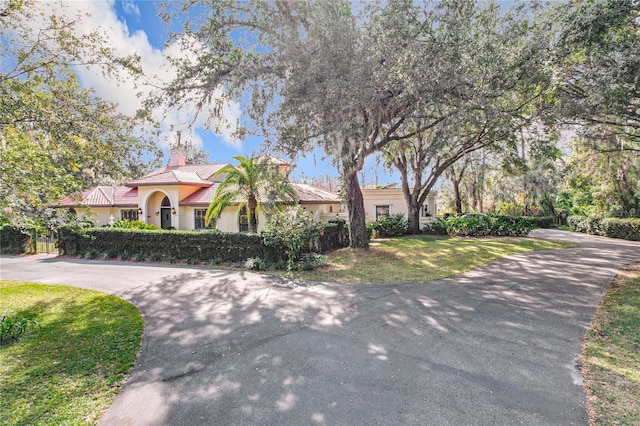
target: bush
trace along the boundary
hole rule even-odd
[[[10,225],[4,225],[0,227],[0,254],[18,254],[25,253],[29,247],[30,236],[18,228]]]
[[[250,257],[274,258],[279,255],[274,249],[266,248],[261,237],[257,235],[212,232],[182,231],[146,230],[119,228],[97,228],[85,229],[64,227],[59,230],[59,237],[65,249],[65,254],[73,256],[86,256],[90,258],[98,258],[102,252],[111,257],[121,257],[123,253],[130,256],[135,260],[145,259],[153,261],[188,261],[202,263],[207,263],[214,259],[226,262],[243,262]]]
[[[640,218],[634,219],[607,218],[602,220],[599,228],[602,235],[613,238],[616,238],[634,241],[640,241]]]
[[[503,236],[519,236],[517,237],[527,236],[531,231],[537,227],[536,222],[536,218],[528,217],[498,216],[493,216],[490,220],[490,235]]]
[[[382,217],[373,223],[373,229],[378,237],[392,237],[401,236],[407,233],[409,224],[402,213],[398,213]]]
[[[587,216],[572,215],[567,217],[567,224],[571,230],[576,232],[587,233]]]
[[[299,271],[307,271],[319,268],[327,264],[327,256],[321,254],[315,253],[305,253],[302,257],[296,266]]]
[[[293,206],[271,215],[268,220],[268,224],[262,234],[265,246],[283,250],[287,258],[288,270],[296,269],[295,264],[301,260],[303,254],[320,250],[320,244],[319,240],[322,229],[322,225],[314,223],[312,213],[299,206]]]
[[[3,316],[0,317],[0,345],[4,345],[23,337],[31,335],[38,331],[40,327],[38,322],[34,319],[30,318],[13,316]]]
[[[425,233],[439,235],[447,235],[447,230],[445,220],[438,218],[437,220],[429,223],[421,230]]]
[[[373,237],[374,239],[375,229],[375,222],[371,221],[367,222],[366,221],[367,240],[368,244],[370,242]]]
[[[542,228],[546,229],[555,227],[556,223],[561,221],[553,216],[543,216],[531,217],[527,216],[527,220],[531,221],[537,228]]]
[[[244,267],[245,269],[254,270],[263,270],[265,266],[265,264],[262,260],[262,259],[258,257],[253,257],[255,258],[248,258],[244,263]]]
[[[496,216],[476,217],[465,218],[453,215],[451,215],[446,219],[440,219],[427,225],[423,230],[424,232],[441,235],[462,236],[527,236],[531,230],[536,228],[538,222],[544,219],[544,224],[550,219],[546,218],[517,217],[500,215]]]
[[[617,218],[585,217],[586,216],[569,216],[566,220],[572,231],[596,235],[629,240],[634,241],[640,241],[640,219],[636,218],[625,219]]]
[[[341,219],[332,219],[326,224],[321,225],[322,227],[319,232],[319,251],[322,253],[335,249],[349,246],[349,239],[345,220]]]
[[[477,217],[468,218],[458,217],[451,217],[445,221],[446,231],[449,236],[484,236],[489,234],[491,229],[489,221],[487,218]]]
[[[123,220],[118,220],[113,226],[114,228],[133,229],[142,229],[155,230],[159,228],[154,224],[147,224],[140,220],[135,220],[125,219]]]

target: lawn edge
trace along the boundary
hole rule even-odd
[[[598,397],[592,393],[592,385],[599,376],[595,373],[595,368],[590,368],[591,364],[587,360],[586,351],[587,347],[590,342],[589,335],[597,326],[604,309],[603,305],[608,296],[612,293],[619,284],[626,283],[636,280],[640,277],[640,263],[631,263],[625,265],[618,270],[615,277],[609,282],[604,292],[592,319],[584,335],[580,361],[581,365],[581,372],[584,379],[583,387],[585,392],[586,404],[586,409],[590,426],[597,426],[596,418],[599,412],[594,404]]]

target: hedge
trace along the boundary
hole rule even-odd
[[[519,217],[498,215],[493,216],[466,218],[455,216],[451,216],[444,220],[439,218],[438,221],[429,224],[423,231],[428,233],[439,234],[446,234],[452,236],[469,236],[473,237],[484,236],[527,236],[531,230],[536,228],[538,223],[536,219],[529,217]]]
[[[349,239],[345,220],[341,219],[332,219],[325,225],[323,230],[320,232],[319,241],[319,250],[322,254],[332,250],[349,246]]]
[[[589,217],[581,216],[568,216],[567,223],[573,231],[590,234],[634,241],[640,241],[640,218],[632,218],[628,219],[612,218]]]
[[[10,225],[5,225],[0,227],[0,254],[18,254],[25,253],[29,245],[30,237],[19,229]]]
[[[64,227],[59,230],[59,241],[65,255],[95,258],[99,257],[159,261],[199,263],[242,262],[250,258],[259,258],[269,262],[276,262],[286,259],[286,253],[278,247],[266,247],[262,236],[254,234],[213,232],[148,230],[113,228],[94,228],[83,230],[75,228]],[[348,237],[343,223],[330,223],[325,226],[319,237],[319,251],[323,252],[348,245]]]
[[[550,228],[554,228],[556,225],[556,218],[553,216],[540,216],[536,217],[527,217],[527,219],[531,222],[538,228],[543,228],[547,229]]]

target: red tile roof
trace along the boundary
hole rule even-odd
[[[297,192],[300,204],[330,204],[341,202],[337,195],[314,187],[309,185],[298,183],[291,183],[295,191]],[[208,206],[215,196],[215,194],[219,184],[213,184],[212,186],[200,189],[183,200],[178,203],[182,206]]]
[[[200,189],[181,201],[180,201],[179,205],[184,206],[208,206],[215,196],[215,193],[219,184],[215,183],[212,186]]]
[[[108,186],[98,186],[58,200],[55,205],[61,207],[73,207],[83,205],[93,207],[109,207],[113,206],[120,207],[138,207],[138,192],[137,188],[118,187]]]
[[[160,186],[165,185],[177,185],[210,186],[213,175],[227,164],[208,164],[204,165],[169,166],[159,169],[139,178],[126,183],[127,187],[147,186],[156,185]]]
[[[319,204],[340,203],[340,198],[336,194],[302,183],[293,183],[291,184],[298,194],[300,204]]]
[[[148,186],[183,185],[198,186],[202,187],[178,203],[183,206],[208,206],[215,196],[219,183],[211,181],[213,174],[228,164],[209,164],[203,165],[169,166],[157,170],[137,179],[127,182],[125,187],[100,186],[95,187],[74,195],[58,200],[55,205],[61,207],[73,207],[79,205],[84,205],[92,207],[112,206],[121,207],[138,207],[138,186]],[[298,196],[299,204],[318,204],[339,203],[340,200],[337,195],[309,185],[300,183],[291,183]]]

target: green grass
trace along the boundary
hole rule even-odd
[[[291,273],[287,276],[312,281],[324,281],[346,283],[399,283],[422,282],[453,276],[467,271],[499,258],[512,254],[536,250],[562,249],[574,246],[567,243],[527,238],[457,238],[430,236],[408,237],[373,241],[368,250],[341,249],[330,253],[327,266],[313,271]]]
[[[640,425],[640,263],[622,270],[610,286],[594,318],[585,340],[583,374],[585,375],[591,423],[595,425]]]
[[[34,319],[39,323],[39,330],[33,335],[27,336],[0,347],[0,425],[94,425],[110,404],[126,378],[126,374],[134,364],[140,345],[143,328],[142,318],[136,307],[119,298],[94,291],[62,286],[9,281],[0,281],[0,315]]]

